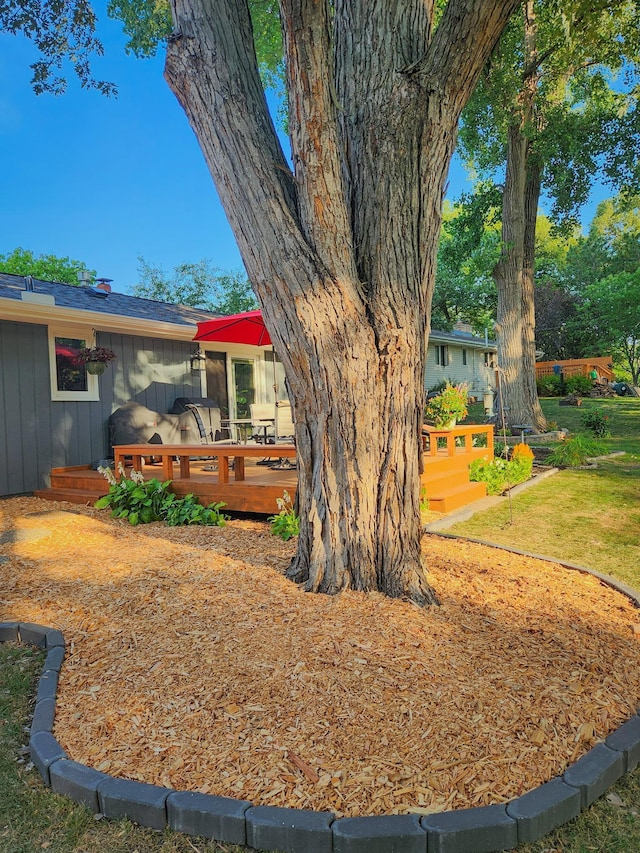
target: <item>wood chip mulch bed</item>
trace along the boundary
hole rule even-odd
[[[62,629],[68,644],[56,709],[55,735],[71,758],[114,775],[171,787],[235,797],[258,804],[329,810],[344,816],[438,811],[506,801],[554,777],[634,713],[640,697],[639,615],[627,599],[590,576],[486,547],[428,536],[423,547],[441,606],[425,610],[375,594],[346,593],[332,597],[305,594],[281,575],[295,546],[271,536],[267,523],[235,520],[223,529],[170,529],[157,524],[133,528],[94,509],[18,498],[0,502],[0,529],[12,533],[0,539],[0,604],[0,620],[30,621]]]

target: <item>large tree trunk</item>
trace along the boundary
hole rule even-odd
[[[279,147],[259,81],[246,0],[173,0],[176,33],[169,46],[165,74],[196,132],[285,370],[295,417],[299,464],[300,538],[290,575],[311,590],[332,593],[345,589],[376,590],[423,604],[435,601],[421,558],[419,500],[425,352],[443,193],[459,115],[517,0],[452,0],[432,33],[433,5],[422,0],[369,0],[365,5],[339,0],[281,0],[290,105],[291,171]]]
[[[537,391],[535,364],[536,359],[535,328],[535,272],[536,228],[541,185],[541,168],[536,158],[530,156],[526,175],[524,214],[525,218],[522,290],[522,379],[524,386],[524,393],[529,403],[531,416],[529,421],[536,430],[543,431],[546,427],[546,419],[539,402]]]
[[[497,341],[500,390],[498,416],[508,424],[527,424],[538,432],[545,428],[546,421],[538,400],[535,379],[535,314],[534,291],[535,231],[540,190],[540,172],[531,155],[530,129],[534,114],[538,76],[535,42],[535,19],[532,0],[524,4],[526,57],[525,65],[529,70],[525,80],[518,110],[514,114],[508,131],[506,176],[503,197],[502,222],[502,255],[494,270],[498,298],[497,319]]]

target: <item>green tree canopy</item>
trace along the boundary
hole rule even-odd
[[[564,273],[564,288],[579,296],[586,287],[609,276],[624,272],[634,272],[640,265],[640,196],[631,197],[617,196],[600,203],[590,226],[587,236],[583,237],[570,247]]]
[[[68,257],[58,257],[52,254],[35,256],[33,251],[17,248],[11,252],[0,256],[0,271],[11,274],[25,276],[30,275],[40,280],[79,285],[77,273],[88,268],[82,261],[74,260]],[[95,277],[95,271],[90,271]]]
[[[572,223],[587,197],[596,174],[629,192],[640,184],[640,89],[627,71],[640,61],[640,30],[638,26],[638,4],[633,0],[621,2],[576,0],[547,3],[540,0],[523,0],[520,14],[513,17],[488,62],[480,82],[465,111],[460,136],[462,154],[479,176],[502,183],[502,252],[494,271],[498,295],[498,356],[502,374],[502,389],[510,419],[544,428],[544,416],[538,402],[535,386],[534,294],[535,290],[536,218],[541,195],[552,201],[551,215],[557,222]]]
[[[580,307],[580,314],[584,327],[591,330],[591,339],[595,342],[592,346],[595,354],[602,354],[603,348],[610,347],[629,369],[634,385],[640,385],[640,267],[633,273],[624,272],[612,275],[585,288],[583,301]]]
[[[134,295],[159,301],[196,307],[222,314],[233,314],[258,308],[258,304],[246,275],[239,272],[223,272],[213,266],[209,260],[204,259],[196,263],[184,263],[175,267],[172,274],[168,275],[159,267],[154,267],[143,258],[139,257],[138,273],[141,281],[133,288]]]
[[[170,3],[166,0],[109,0],[107,11],[109,16],[123,23],[123,29],[129,40],[126,49],[140,58],[155,56],[160,46],[166,44],[172,33],[172,26]],[[249,4],[257,57],[264,86],[284,95],[284,72],[283,47],[278,4],[277,0],[250,0]]]
[[[432,308],[432,327],[449,332],[457,320],[470,323],[477,333],[482,333],[487,326],[492,326],[496,315],[496,291],[491,272],[499,256],[500,246],[499,223],[499,194],[493,185],[480,185],[472,194],[464,194],[455,205],[445,202],[443,214],[443,223],[438,254],[438,264]]]

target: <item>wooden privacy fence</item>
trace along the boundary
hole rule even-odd
[[[561,360],[541,362],[536,362],[536,379],[540,379],[555,374],[554,367],[559,366],[562,373],[565,379],[574,376],[589,376],[592,370],[596,370],[599,381],[613,381],[614,377],[612,366],[612,360],[611,356],[604,356],[581,359]]]

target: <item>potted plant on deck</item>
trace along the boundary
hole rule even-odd
[[[435,427],[441,429],[452,429],[458,421],[464,419],[468,412],[468,383],[456,385],[447,384],[442,392],[428,401],[425,410],[426,418],[434,423]]]
[[[85,364],[87,372],[94,375],[101,375],[109,364],[117,358],[116,354],[110,349],[103,347],[96,347],[86,347],[81,349],[78,354],[78,360]]]

